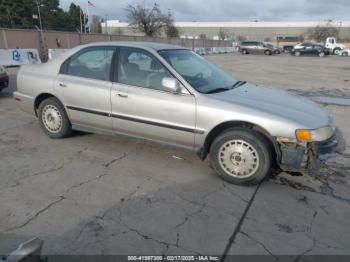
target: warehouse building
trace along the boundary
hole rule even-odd
[[[282,41],[295,41],[298,37],[306,38],[310,29],[314,28],[318,25],[325,26],[330,25],[339,29],[339,38],[344,39],[350,39],[350,21],[346,21],[308,22],[268,22],[254,21],[252,22],[175,22],[175,26],[179,29],[181,38],[199,38],[204,36],[209,39],[218,39],[220,31],[224,32],[229,38],[238,40],[242,39],[253,40],[274,40],[279,39]],[[102,32],[110,34],[131,35],[144,35],[141,33],[136,31],[127,24],[118,20],[111,20],[102,23]]]

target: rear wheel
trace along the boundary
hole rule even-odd
[[[270,50],[266,50],[264,53],[266,54],[264,55],[272,55],[272,52]]]
[[[243,49],[242,52],[242,54],[248,54],[248,51],[245,49]]]
[[[46,134],[51,138],[63,138],[68,136],[71,134],[72,130],[71,124],[69,120],[63,105],[61,104],[59,100],[53,97],[50,97],[41,102],[39,106],[38,112],[38,116],[40,124]]]
[[[325,53],[324,52],[320,52],[319,55],[319,57],[324,57],[325,55]]]
[[[248,129],[238,128],[240,129],[231,129],[226,131],[217,137],[212,144],[210,150],[210,157],[214,168],[218,175],[228,182],[240,185],[251,185],[256,184],[263,180],[269,173],[271,167],[272,159],[271,150],[268,143],[264,137],[255,131]]]
[[[295,54],[295,56],[299,57],[300,55],[301,57],[301,52],[300,51],[296,51]]]

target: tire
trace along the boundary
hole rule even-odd
[[[299,57],[300,55],[301,57],[301,52],[300,51],[296,51],[295,54],[295,56]]]
[[[341,55],[345,57],[346,56],[348,56],[348,52],[347,51],[343,51]]]
[[[339,48],[335,48],[333,51],[334,56],[335,55],[338,55],[339,54],[341,49]]]
[[[270,50],[266,50],[264,53],[266,54],[264,55],[272,55],[272,52]]]
[[[319,55],[319,57],[324,57],[325,55],[325,53],[324,52],[320,52]]]
[[[245,49],[243,49],[242,52],[242,54],[246,54],[244,55],[248,54],[248,51]]]
[[[272,152],[268,143],[264,137],[252,129],[236,128],[234,129],[229,129],[218,136],[213,142],[210,148],[210,158],[214,169],[219,176],[228,182],[239,185],[253,185],[257,184],[269,175],[272,163]],[[241,164],[247,162],[248,164]]]
[[[45,133],[51,138],[61,138],[68,137],[72,131],[72,127],[64,107],[58,99],[53,97],[51,97],[42,101],[39,106],[38,113],[38,118],[41,126]]]

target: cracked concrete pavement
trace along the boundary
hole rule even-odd
[[[324,255],[330,254],[350,255],[350,188],[349,183],[350,151],[348,146],[344,152],[333,155],[325,161],[320,172],[312,176],[293,176],[287,173],[273,174],[270,179],[255,187],[241,187],[229,184],[219,179],[211,168],[209,161],[201,162],[192,153],[134,139],[117,136],[106,136],[76,132],[72,137],[61,140],[53,140],[45,136],[36,120],[16,108],[11,94],[15,87],[15,76],[18,69],[9,69],[11,77],[11,88],[0,93],[0,254],[6,254],[21,242],[36,235],[45,241],[44,254],[209,254],[221,256],[243,254],[266,255],[274,261],[280,255],[291,255],[296,262],[303,254]],[[349,86],[345,82],[350,65],[349,61],[337,57],[295,59],[291,57],[242,56],[236,54],[208,56],[209,59],[240,76],[247,70],[255,70],[254,74],[248,75],[251,81],[286,89],[299,89],[292,84],[297,74],[301,91],[313,92],[324,91],[323,70],[334,70],[326,75],[330,90],[336,89],[347,98]],[[350,141],[349,106],[343,106],[322,104],[330,111],[346,140]],[[309,77],[303,73],[310,63],[317,64],[317,70],[312,70]],[[292,58],[297,70],[289,75]],[[306,88],[310,81],[312,86]]]

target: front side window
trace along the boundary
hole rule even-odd
[[[210,93],[215,90],[221,90],[228,89],[232,88],[237,81],[232,77],[219,68],[202,57],[193,52],[189,50],[163,50],[159,51],[160,55],[195,89],[199,92],[204,93]]]
[[[100,47],[102,48],[97,48],[89,49],[70,58],[66,67],[66,71],[65,73],[69,75],[87,78],[99,80],[110,81],[110,72],[112,59],[113,57],[114,49],[106,47],[106,48]]]
[[[157,59],[147,52],[136,48],[131,48],[124,47],[120,48],[118,68],[118,81],[121,83],[134,86],[142,87],[159,90],[163,90],[162,83],[162,79],[165,77],[171,77],[170,73],[167,70]]]

